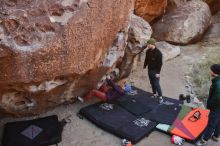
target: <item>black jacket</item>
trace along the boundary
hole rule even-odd
[[[210,88],[208,101],[207,102],[207,108],[211,110],[211,111],[215,111],[220,112],[220,76],[217,77],[212,80],[212,84]]]
[[[149,49],[147,50],[144,64],[144,68],[146,68],[146,66],[148,66],[148,70],[152,70],[157,71],[155,72],[159,74],[161,70],[162,66],[162,54],[160,50],[156,48],[154,49]]]

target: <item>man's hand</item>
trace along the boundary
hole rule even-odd
[[[156,76],[155,74],[156,78],[160,78],[160,74],[156,74]]]

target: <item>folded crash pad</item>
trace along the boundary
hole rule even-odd
[[[124,138],[130,140],[134,145],[144,137],[150,134],[151,131],[155,128],[157,124],[156,123],[146,119],[142,117],[137,117],[123,108],[117,104],[109,103],[105,103],[101,102],[93,105],[91,105],[80,110],[80,114],[82,115],[95,124],[101,128],[118,136],[121,138]]]
[[[4,132],[3,137],[2,146],[46,146],[59,143],[63,139],[61,138],[62,128],[63,128],[61,122],[59,122],[57,116],[55,115],[43,118],[32,120],[7,123],[4,128]]]
[[[195,109],[185,106],[183,106],[177,118],[169,130],[171,134],[173,134],[179,136],[188,140],[192,140],[192,141],[197,139],[205,129],[208,123],[208,118],[209,110],[202,109],[198,108],[193,108]]]

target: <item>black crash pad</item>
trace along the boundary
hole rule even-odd
[[[122,138],[124,137],[125,138],[129,140],[134,144],[141,140],[143,138],[147,136],[154,130],[157,125],[157,123],[146,119],[147,118],[142,117],[138,117],[134,120],[129,122],[130,123],[125,123],[119,130],[119,132]]]
[[[4,128],[4,132],[3,137],[2,146],[46,146],[59,143],[62,139],[61,136],[62,130],[62,126],[58,119],[56,115],[52,116],[51,116],[34,120],[25,121],[21,121],[17,122],[7,123]]]
[[[144,114],[143,118],[144,117],[151,120],[156,122],[159,123],[163,124],[172,125],[173,123],[176,119],[181,109],[181,106],[177,105],[167,105],[161,104],[151,111],[145,114]]]
[[[81,114],[98,126],[103,129],[116,135],[122,138],[125,138],[129,140],[134,144],[141,140],[144,137],[150,134],[157,124],[158,123],[162,123],[171,125],[175,120],[180,110],[183,103],[182,101],[177,100],[166,97],[164,97],[164,101],[161,105],[156,98],[151,98],[152,93],[146,92],[140,89],[133,87],[134,90],[137,90],[137,94],[133,95],[126,95],[120,98],[112,103],[102,103],[104,102],[94,104],[86,107],[80,110],[80,114]],[[136,124],[140,122],[140,125]]]
[[[121,107],[119,105],[111,103],[105,103],[101,102],[93,105],[91,105],[80,110],[80,114],[82,115],[101,128],[116,135],[116,136],[130,140],[134,145],[144,137],[150,134],[152,130],[156,127],[156,123],[145,119],[139,120],[142,117],[137,117],[132,114]]]
[[[123,100],[119,102],[119,105],[122,106],[122,107],[136,116],[138,116],[143,115],[143,114],[148,112],[152,110],[153,109],[148,106],[144,105],[139,101],[134,98],[128,98],[125,100]]]
[[[117,131],[121,126],[122,124],[130,121],[135,119],[136,117],[122,108],[118,105],[117,104],[101,102],[93,105],[91,105],[80,110],[80,114],[84,116],[96,124],[102,127],[111,132]]]
[[[140,116],[141,115],[145,117],[145,118],[155,122],[160,123],[171,125],[172,125],[181,109],[181,104],[182,106],[183,102],[178,100],[167,97],[163,97],[164,101],[163,103],[159,104],[157,98],[152,98],[152,93],[147,92],[137,88],[133,87],[133,89],[137,91],[137,94],[135,95],[126,95],[119,99],[118,101],[120,106],[121,106],[136,116]]]

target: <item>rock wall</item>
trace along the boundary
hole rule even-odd
[[[114,1],[104,0],[12,0],[1,0],[0,13],[0,108],[4,111],[18,115],[38,113],[49,108],[64,102],[70,102],[74,97],[78,95],[82,96],[95,86],[103,75],[116,64],[117,59],[123,56],[125,42],[126,40],[127,24],[131,13],[133,9],[133,0]],[[106,57],[113,52],[117,54],[115,61],[106,63]]]
[[[143,18],[147,21],[150,22],[157,18],[166,12],[167,2],[167,0],[136,0],[135,3],[135,9],[134,13],[139,16]]]

